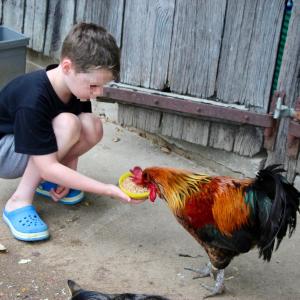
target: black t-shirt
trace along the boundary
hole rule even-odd
[[[15,142],[15,152],[33,155],[42,155],[52,153],[58,151],[55,135],[52,126],[52,120],[59,114],[63,112],[69,112],[77,115],[83,112],[91,112],[91,101],[81,102],[73,95],[68,103],[64,104],[59,98],[55,92],[47,76],[46,71],[56,67],[58,65],[51,65],[44,70],[40,70],[20,76],[13,80],[0,91],[0,138],[7,134],[14,134]]]

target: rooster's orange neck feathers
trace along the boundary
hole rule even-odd
[[[202,183],[206,183],[210,181],[211,177],[207,175],[203,174],[198,174],[182,170],[170,168],[164,168],[155,167],[147,169],[143,171],[147,173],[153,178],[155,183],[159,189],[162,196],[168,203],[168,205],[173,212],[176,213],[180,210],[184,208],[186,203],[187,199],[193,195],[194,193],[199,191],[200,185]]]
[[[200,228],[206,224],[213,224],[225,235],[230,235],[234,230],[239,228],[248,222],[250,211],[250,206],[244,202],[245,188],[251,184],[253,180],[249,179],[233,180],[227,177],[213,177],[203,174],[198,174],[178,169],[168,168],[153,167],[144,170],[151,180],[158,188],[162,197],[167,201],[168,205],[175,215],[184,215],[188,217],[190,224],[196,228]],[[239,207],[240,213],[236,215],[236,207]],[[201,211],[201,218],[199,218],[199,211]]]

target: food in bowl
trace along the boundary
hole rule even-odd
[[[133,174],[130,172],[126,172],[120,177],[119,182],[119,186],[122,191],[127,194],[130,198],[138,200],[143,200],[148,198],[149,194],[149,192],[147,188],[141,185],[138,185],[132,181],[133,177]]]
[[[123,182],[123,188],[131,192],[136,194],[140,194],[143,193],[148,192],[147,188],[142,186],[137,185],[133,182],[131,177],[130,176],[126,178],[125,178]]]

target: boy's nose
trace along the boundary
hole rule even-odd
[[[102,96],[103,94],[103,88],[101,87],[91,87],[91,94],[94,96]]]

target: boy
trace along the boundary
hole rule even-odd
[[[74,26],[69,33],[63,43],[59,65],[51,65],[44,70],[40,70],[20,76],[15,79],[0,91],[0,178],[16,178],[22,176],[16,190],[7,202],[3,211],[3,218],[15,238],[26,241],[35,241],[49,238],[48,227],[41,219],[32,205],[35,192],[50,197],[55,201],[60,201],[67,204],[75,204],[83,199],[83,191],[119,198],[122,202],[134,202],[117,187],[111,184],[105,184],[87,177],[76,171],[77,167],[78,157],[88,151],[101,140],[103,133],[101,120],[91,113],[91,105],[89,100],[102,95],[104,85],[118,77],[120,66],[120,60],[119,49],[113,37],[103,28],[94,24],[81,23]]]

